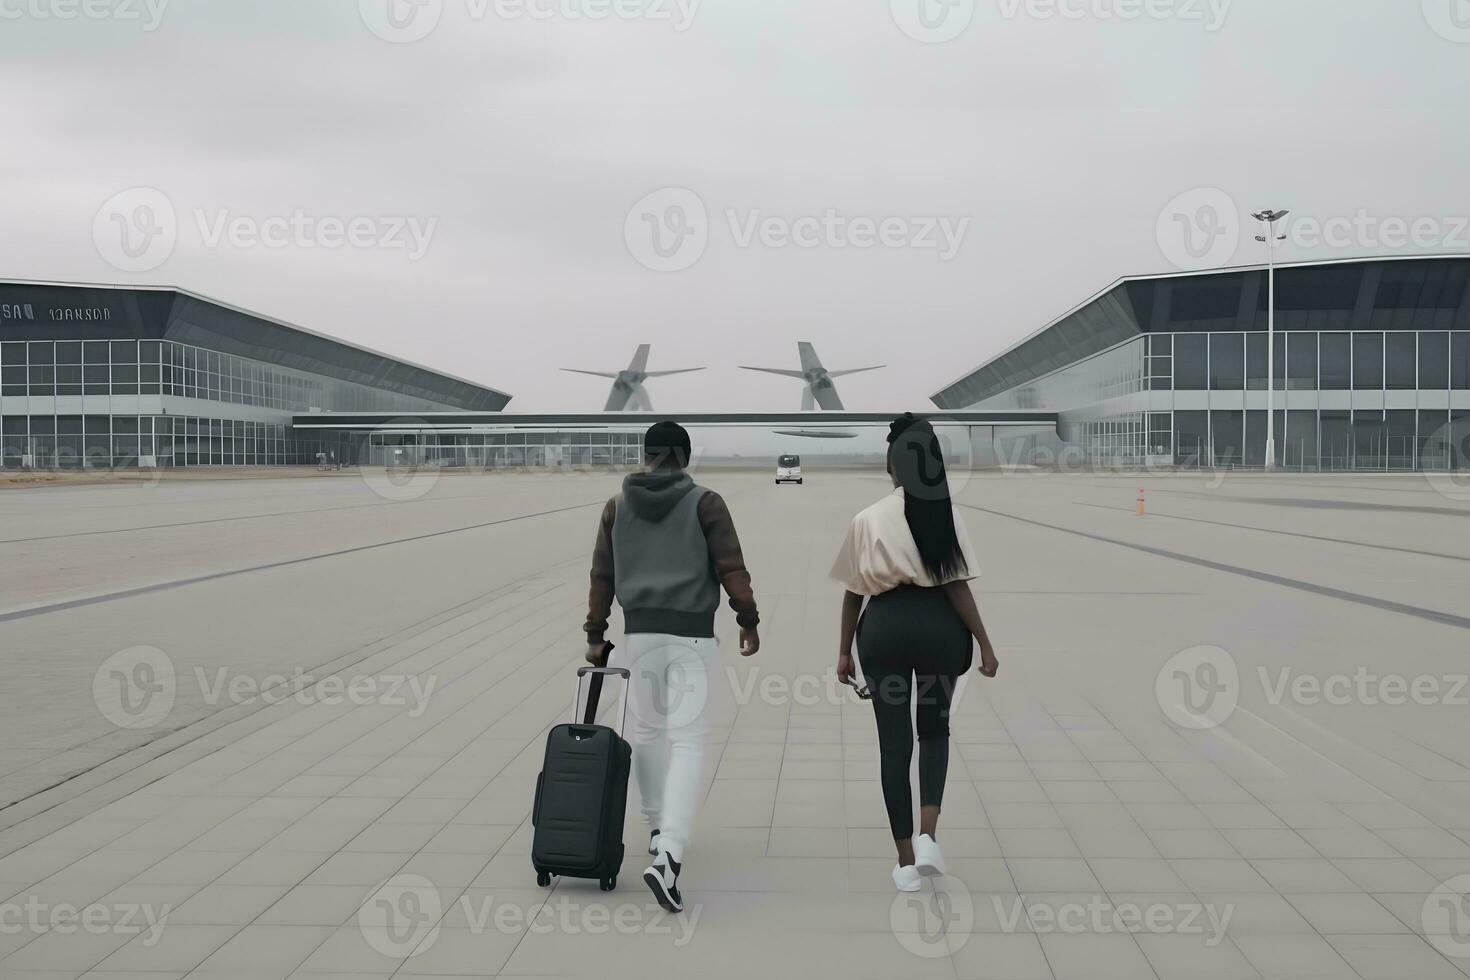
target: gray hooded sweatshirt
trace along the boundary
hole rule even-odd
[[[685,471],[656,471],[627,475],[611,529],[616,597],[623,608],[626,630],[630,633],[664,633],[687,636],[712,636],[721,589],[698,511],[700,500],[708,491],[696,485]]]

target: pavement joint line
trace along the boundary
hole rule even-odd
[[[186,521],[101,529],[31,537],[0,539],[0,544],[33,543],[86,537],[208,525],[321,513],[330,513],[428,503],[447,503],[459,501],[469,501],[483,503],[483,498],[473,495],[462,494],[436,497],[425,497],[414,500],[396,501],[381,500],[375,503],[348,504],[325,507],[314,507]]]
[[[1196,556],[1083,531],[966,503],[957,503],[965,508],[1080,537],[1235,575],[1254,579],[1326,597],[1409,616],[1470,631],[1470,618],[1335,588],[1245,567],[1227,564]]]
[[[1470,562],[1470,556],[1466,556],[1358,541],[1350,539],[1340,539],[1281,529],[1265,528],[1249,525],[1150,511],[1147,516],[1236,529],[1241,529],[1345,545],[1369,548],[1461,562]],[[1134,509],[1079,501],[1073,501],[1076,505],[1131,514]]]
[[[324,559],[333,558],[475,530],[602,505],[606,501],[595,501],[454,528],[290,559],[174,580],[4,612],[0,612],[0,623],[84,607],[96,604],[195,585],[262,571],[268,571]]]
[[[230,706],[196,720],[189,725],[142,744],[19,800],[0,806],[0,831],[20,826],[58,806],[65,806],[105,787],[114,780],[123,778],[144,766],[184,749],[224,728],[253,718],[269,707],[276,707],[257,698],[246,704]],[[406,640],[464,614],[454,611],[477,602],[482,606],[520,591],[523,580],[492,591],[429,617],[373,644],[361,651],[350,651],[324,665],[336,673],[379,654],[393,649],[393,639],[400,637]],[[101,782],[88,786],[71,796],[30,812],[11,812],[17,807],[22,808],[44,794],[56,792],[74,781],[127,758],[131,753],[147,751],[151,746],[162,750]],[[188,737],[189,729],[211,722],[217,723]],[[184,741],[166,746],[158,744],[175,736],[184,737]],[[356,653],[363,655],[349,663],[337,663]],[[167,777],[171,772],[149,780],[144,786]],[[220,751],[220,746],[197,758],[201,759]],[[267,719],[259,721],[262,728],[274,722]],[[139,786],[128,790],[121,795],[128,795],[143,787]],[[422,625],[431,620],[439,620],[426,628]],[[185,765],[199,760],[190,758]]]

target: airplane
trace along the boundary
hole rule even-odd
[[[885,365],[830,371],[824,366],[811,343],[802,341],[797,343],[801,370],[794,370],[746,366],[742,365],[742,369],[762,372],[800,379],[805,382],[801,406],[802,410],[811,410],[815,407],[825,410],[843,410],[844,406],[834,383],[835,378],[852,374],[879,369]],[[815,436],[815,433],[792,432],[781,434]]]
[[[646,369],[651,344],[639,344],[627,369],[617,372],[603,372],[561,367],[562,371],[614,379],[603,411],[653,411],[652,403],[644,384],[647,379],[704,370],[699,368],[652,371]]]

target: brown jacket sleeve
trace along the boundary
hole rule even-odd
[[[759,617],[749,574],[744,562],[742,550],[733,520],[725,503],[718,493],[710,491],[703,496],[698,505],[698,516],[708,544],[716,575],[729,597],[729,606],[735,611],[737,623],[742,629],[753,629],[759,624]]]
[[[589,643],[599,643],[604,641],[614,595],[614,561],[612,543],[612,529],[616,513],[616,497],[606,503],[602,513],[593,552],[590,579],[587,620],[584,627]]]

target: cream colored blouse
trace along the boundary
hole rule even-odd
[[[831,577],[853,593],[872,597],[903,585],[930,587],[976,578],[979,573],[979,565],[959,510],[954,511],[955,528],[966,571],[935,582],[925,569],[905,517],[903,489],[895,487],[894,492],[855,515],[830,573]]]

